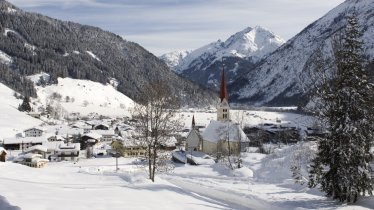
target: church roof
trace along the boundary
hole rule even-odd
[[[212,120],[208,126],[201,135],[204,140],[216,143],[217,142],[221,140],[227,140],[234,142],[242,141],[243,142],[248,142],[249,140],[243,131],[237,123],[231,122],[216,121]]]

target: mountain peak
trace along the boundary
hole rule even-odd
[[[248,27],[241,31],[233,35],[226,40],[224,45],[226,49],[227,49],[231,52],[236,52],[232,54],[242,57],[250,57],[254,56],[255,61],[262,58],[273,51],[281,45],[286,42],[281,38],[269,30],[263,27],[259,26],[254,27]]]

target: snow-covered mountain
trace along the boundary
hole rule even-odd
[[[308,76],[311,70],[308,64],[312,62],[313,56],[318,48],[322,48],[325,56],[329,56],[331,49],[331,38],[343,28],[346,22],[346,16],[353,13],[357,15],[361,29],[364,46],[365,55],[372,63],[374,56],[374,0],[347,0],[329,12],[323,17],[311,24],[265,59],[254,69],[237,79],[235,83],[231,83],[229,89],[231,93],[231,100],[237,102],[259,105],[269,104],[272,105],[298,105],[299,102],[306,101],[306,94],[304,90],[308,90],[308,84],[311,82]]]
[[[182,78],[170,69],[158,58],[136,43],[128,41],[117,35],[99,28],[51,18],[38,14],[23,11],[5,0],[0,0],[0,79],[5,85],[22,94],[36,97],[36,92],[32,83],[22,78],[42,72],[49,73],[51,83],[57,83],[57,77],[67,77],[98,82],[105,85],[115,78],[118,84],[116,89],[137,102],[145,92],[143,87],[153,84],[154,80],[162,80],[170,87],[172,94],[179,98],[182,104],[188,106],[204,106],[214,103],[215,99],[214,94],[187,80]],[[201,95],[196,98],[196,94]]]
[[[253,28],[249,27],[231,36],[225,41],[219,40],[202,47],[182,56],[178,56],[178,53],[172,53],[161,56],[161,59],[165,61],[170,66],[179,74],[201,85],[213,88],[217,85],[223,61],[228,74],[229,82],[235,77],[246,69],[254,66],[259,61],[271,53],[284,43],[283,39],[276,35],[268,29],[258,26]]]
[[[179,65],[188,54],[192,52],[187,50],[186,50],[183,50],[179,51],[175,51],[168,53],[164,54],[159,58],[162,60],[166,63],[168,67],[174,70],[175,70],[175,67]]]

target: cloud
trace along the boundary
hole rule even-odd
[[[236,32],[250,26],[260,25],[268,28],[287,40],[299,32],[310,23],[319,18],[344,0],[242,0],[124,0],[9,0],[16,5],[29,11],[39,12],[52,17],[96,26],[123,36],[127,39],[137,42],[157,55],[178,49],[195,49],[218,39],[225,39]]]

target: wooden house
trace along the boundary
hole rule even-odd
[[[36,128],[32,128],[24,130],[25,136],[26,137],[39,137],[43,135],[43,130]]]
[[[7,151],[2,147],[0,147],[0,162],[5,162],[6,160]]]

